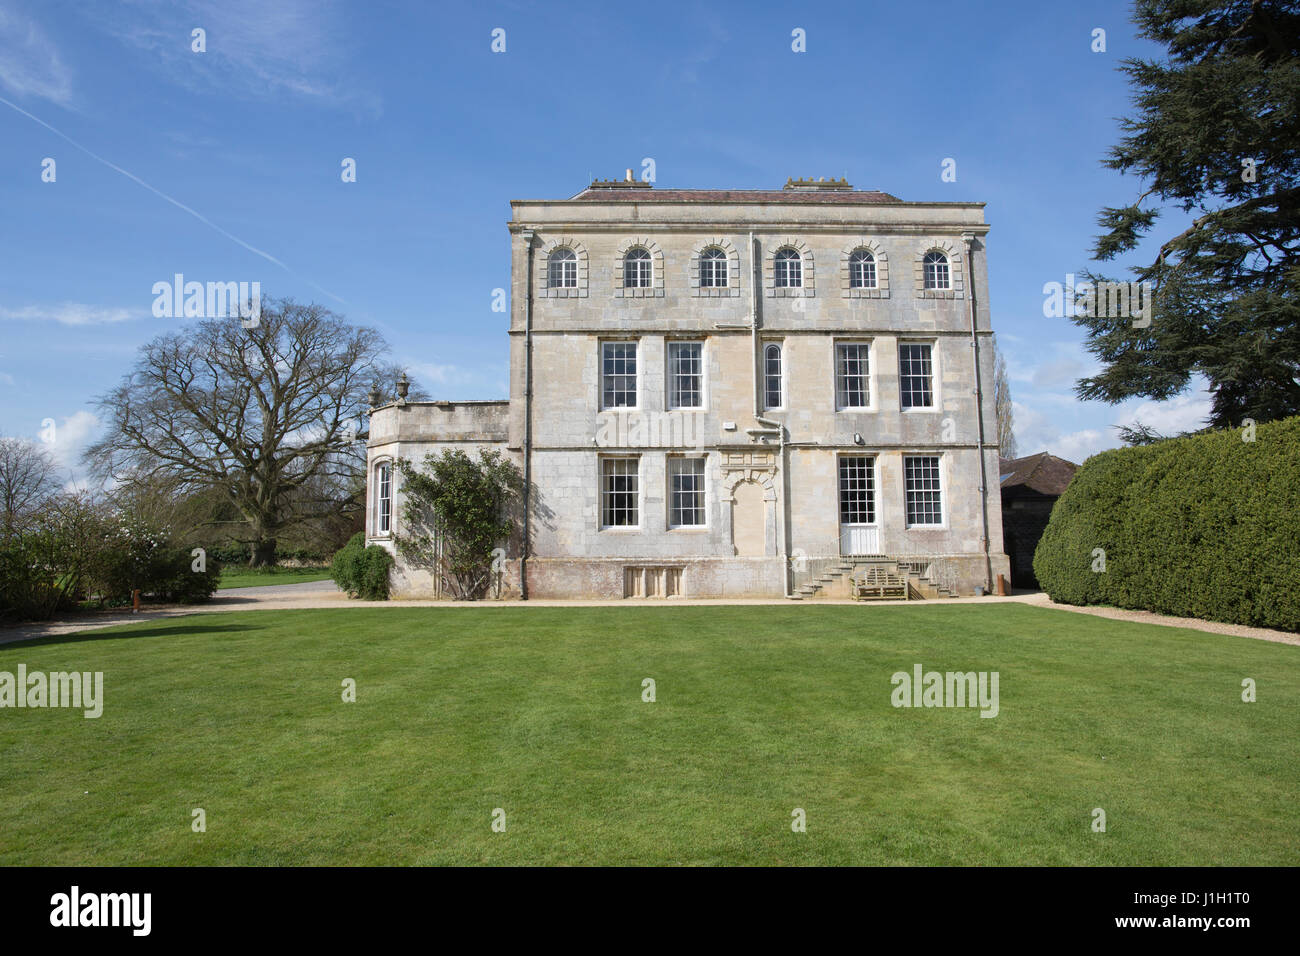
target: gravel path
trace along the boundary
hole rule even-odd
[[[607,601],[553,600],[462,602],[423,600],[368,601],[350,600],[329,580],[311,582],[221,590],[209,604],[196,606],[156,606],[137,614],[119,612],[64,620],[0,628],[0,644],[36,638],[59,636],[135,622],[197,614],[253,610],[443,607],[479,609],[508,606],[568,607],[633,606],[791,605],[786,599],[643,600],[621,600]],[[1211,633],[1244,637],[1300,646],[1300,634],[1106,607],[1080,607],[1056,603],[1039,591],[1000,597],[993,596],[949,599],[924,603],[931,605],[1019,603],[1114,619],[1193,629]],[[807,604],[838,604],[868,607],[860,602],[819,600]],[[872,605],[905,605],[919,602],[883,601]]]

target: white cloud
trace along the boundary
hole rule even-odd
[[[1138,422],[1148,426],[1163,435],[1175,435],[1185,431],[1194,431],[1204,427],[1212,408],[1212,398],[1206,390],[1199,389],[1183,393],[1165,401],[1142,401],[1135,405],[1126,405],[1123,413],[1115,424],[1130,426]]]
[[[1105,449],[1115,447],[1120,443],[1114,435],[1095,429],[1086,429],[1076,432],[1057,436],[1046,450],[1056,456],[1078,464],[1082,463],[1089,457]]]
[[[28,306],[18,309],[0,308],[0,320],[29,321],[49,321],[72,326],[79,326],[116,323],[144,317],[150,314],[148,310],[113,307],[103,307],[78,303],[66,302],[60,304],[37,306]]]
[[[53,102],[66,107],[72,100],[72,72],[63,62],[57,49],[34,21],[10,9],[0,8],[0,86],[20,96],[36,96]]]
[[[93,442],[100,424],[96,415],[89,411],[82,410],[56,421],[54,441],[47,446],[57,463],[71,477],[65,488],[72,490],[86,487],[85,471],[80,462],[80,457],[85,448]]]

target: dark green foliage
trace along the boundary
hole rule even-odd
[[[0,618],[46,620],[61,611],[76,610],[82,601],[98,600],[99,605],[129,605],[137,588],[145,600],[195,604],[208,600],[217,587],[222,562],[207,554],[202,571],[195,570],[196,560],[189,547],[176,547],[165,532],[154,529],[127,516],[108,511],[85,496],[65,495],[49,500],[37,520],[24,530],[6,535],[0,543]]]
[[[276,552],[277,562],[281,564],[294,561],[304,564],[324,564],[328,557],[328,553],[318,548],[288,548],[278,546]],[[215,558],[224,564],[248,564],[251,554],[251,549],[247,543],[221,546],[207,550],[209,558]]]
[[[1057,503],[1035,554],[1033,570],[1052,599],[1071,604],[1101,604],[1300,632],[1300,416],[1255,427],[1252,442],[1250,429],[1229,429],[1101,453],[1085,463]],[[1105,572],[1094,572],[1094,548],[1105,551]]]
[[[487,592],[494,566],[494,552],[508,541],[515,529],[514,508],[523,495],[523,478],[518,468],[495,451],[482,452],[477,462],[461,450],[448,450],[439,455],[427,455],[422,470],[406,460],[397,462],[403,478],[402,534],[397,535],[397,548],[413,566],[433,569],[456,599],[468,600],[479,598]]]
[[[1104,164],[1144,180],[1145,191],[1130,203],[1101,211],[1094,258],[1105,262],[1139,249],[1164,215],[1178,224],[1149,249],[1134,277],[1154,285],[1154,308],[1149,327],[1134,327],[1131,318],[1082,315],[1073,320],[1087,330],[1089,348],[1102,362],[1101,372],[1078,383],[1080,397],[1118,403],[1135,395],[1164,400],[1185,390],[1197,374],[1208,379],[1214,399],[1209,425],[1230,428],[1248,418],[1264,422],[1300,413],[1300,105],[1300,6],[1292,0],[1138,0],[1133,15],[1141,36],[1167,47],[1160,60],[1125,59],[1123,68],[1134,90],[1135,116],[1122,122],[1123,136]]]
[[[151,569],[152,576],[147,593],[158,599],[166,602],[186,604],[208,602],[217,589],[222,565],[209,554],[206,558],[204,571],[194,570],[194,557],[188,548],[168,548],[158,554]]]
[[[369,600],[387,600],[389,596],[389,573],[393,563],[392,555],[382,547],[374,546],[366,547],[364,533],[357,533],[351,538],[346,546],[335,554],[330,570],[331,576],[337,585],[351,597]]]

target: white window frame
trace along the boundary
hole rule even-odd
[[[730,277],[730,260],[725,249],[712,244],[701,251],[699,259],[699,284],[701,288],[714,289],[724,289],[729,287]]]
[[[555,248],[548,256],[547,263],[547,283],[549,288],[556,289],[578,289],[578,257],[574,249],[564,246]],[[559,275],[557,280],[557,265]]]
[[[874,407],[874,391],[872,387],[873,349],[871,340],[835,340],[834,345],[833,370],[834,406],[836,411],[871,411]],[[865,393],[866,405],[847,405],[843,400],[847,394],[847,389],[842,388],[842,370],[845,364],[841,358],[841,351],[851,347],[865,350],[865,369],[863,389]]]
[[[375,491],[373,537],[387,537],[392,535],[395,497],[394,492],[394,467],[391,459],[382,459],[375,462],[374,469]]]
[[[879,526],[879,505],[878,456],[874,454],[853,452],[836,455],[837,504],[839,525],[852,525]],[[865,475],[866,481],[866,498],[868,509],[865,521],[845,521],[845,481],[844,470],[846,461],[866,460],[867,464]]]
[[[937,382],[938,382],[936,357],[937,353],[936,342],[920,340],[899,340],[898,346],[899,407],[903,412],[922,411],[934,411],[939,408]],[[928,366],[927,383],[930,400],[928,404],[920,405],[906,405],[907,390],[905,386],[907,379],[918,377],[913,373],[904,373],[904,350],[913,347],[920,347],[928,349]]]
[[[946,482],[944,478],[944,455],[935,453],[920,452],[902,455],[905,527],[909,529],[942,529],[947,527],[948,513],[947,509]],[[939,520],[935,522],[913,522],[912,517],[912,494],[936,493],[938,497]],[[937,487],[914,489],[910,485],[908,462],[920,459],[933,459],[935,463],[934,480]]]
[[[601,341],[599,352],[600,371],[599,380],[600,395],[599,406],[601,410],[620,410],[635,409],[639,408],[640,390],[640,355],[639,342],[635,340],[616,339]],[[611,403],[609,399],[611,395],[626,394],[626,389],[612,391],[607,386],[608,379],[613,376],[626,379],[628,372],[608,372],[606,352],[616,347],[620,349],[631,348],[632,377],[632,404]]]
[[[848,263],[849,273],[849,288],[857,290],[875,290],[879,288],[879,280],[876,257],[871,250],[859,247],[850,254]],[[869,275],[865,268],[861,268],[863,281],[859,282],[858,267],[869,266]]]
[[[599,456],[599,521],[601,530],[627,531],[640,529],[642,510],[642,485],[640,473],[641,456]],[[630,493],[626,490],[614,491],[609,485],[612,478],[633,478],[633,487]],[[635,523],[609,523],[607,519],[620,512],[629,513],[635,518]],[[631,494],[631,507],[616,508],[610,499],[615,495],[625,495]]]
[[[654,259],[649,250],[642,246],[635,246],[627,251],[623,259],[623,288],[628,289],[648,289],[653,286],[654,278]]]
[[[802,289],[804,285],[804,267],[802,251],[792,246],[783,246],[775,252],[773,260],[773,280],[775,289]],[[792,274],[792,264],[796,274]]]
[[[769,410],[783,410],[785,406],[786,389],[784,372],[785,368],[783,342],[766,342],[763,349],[763,387],[764,409]],[[771,366],[771,355],[774,349],[776,360],[776,369],[773,373]],[[771,400],[774,390],[777,398],[774,404]]]
[[[923,272],[923,290],[928,291],[949,291],[953,290],[952,277],[953,270],[950,254],[945,251],[937,249],[931,249],[925,253],[922,260]],[[943,273],[938,270],[941,264]]]
[[[696,340],[668,340],[666,344],[666,360],[665,367],[667,378],[666,386],[667,398],[666,407],[670,410],[697,410],[705,408],[706,403],[705,386],[705,353],[704,342]],[[698,369],[693,376],[680,374],[678,368],[679,354],[684,351],[686,347],[694,347],[697,352]],[[679,380],[689,377],[695,378],[695,390],[698,400],[696,404],[682,404],[680,400]]]
[[[672,455],[667,458],[667,501],[668,507],[667,522],[669,530],[693,530],[708,529],[708,480],[707,457],[702,455]],[[678,494],[697,496],[698,504],[692,506],[689,510],[698,513],[700,521],[691,523],[683,523],[675,519],[685,510],[678,507]],[[698,487],[688,491],[680,491],[677,486],[677,479],[686,476],[681,470],[687,462],[691,463],[692,472],[690,477],[698,479]]]

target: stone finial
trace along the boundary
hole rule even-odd
[[[377,381],[370,390],[367,397],[369,406],[372,409],[378,406],[382,397]]]
[[[399,399],[405,401],[407,395],[409,391],[410,383],[404,370],[401,376],[396,383],[396,388]]]

